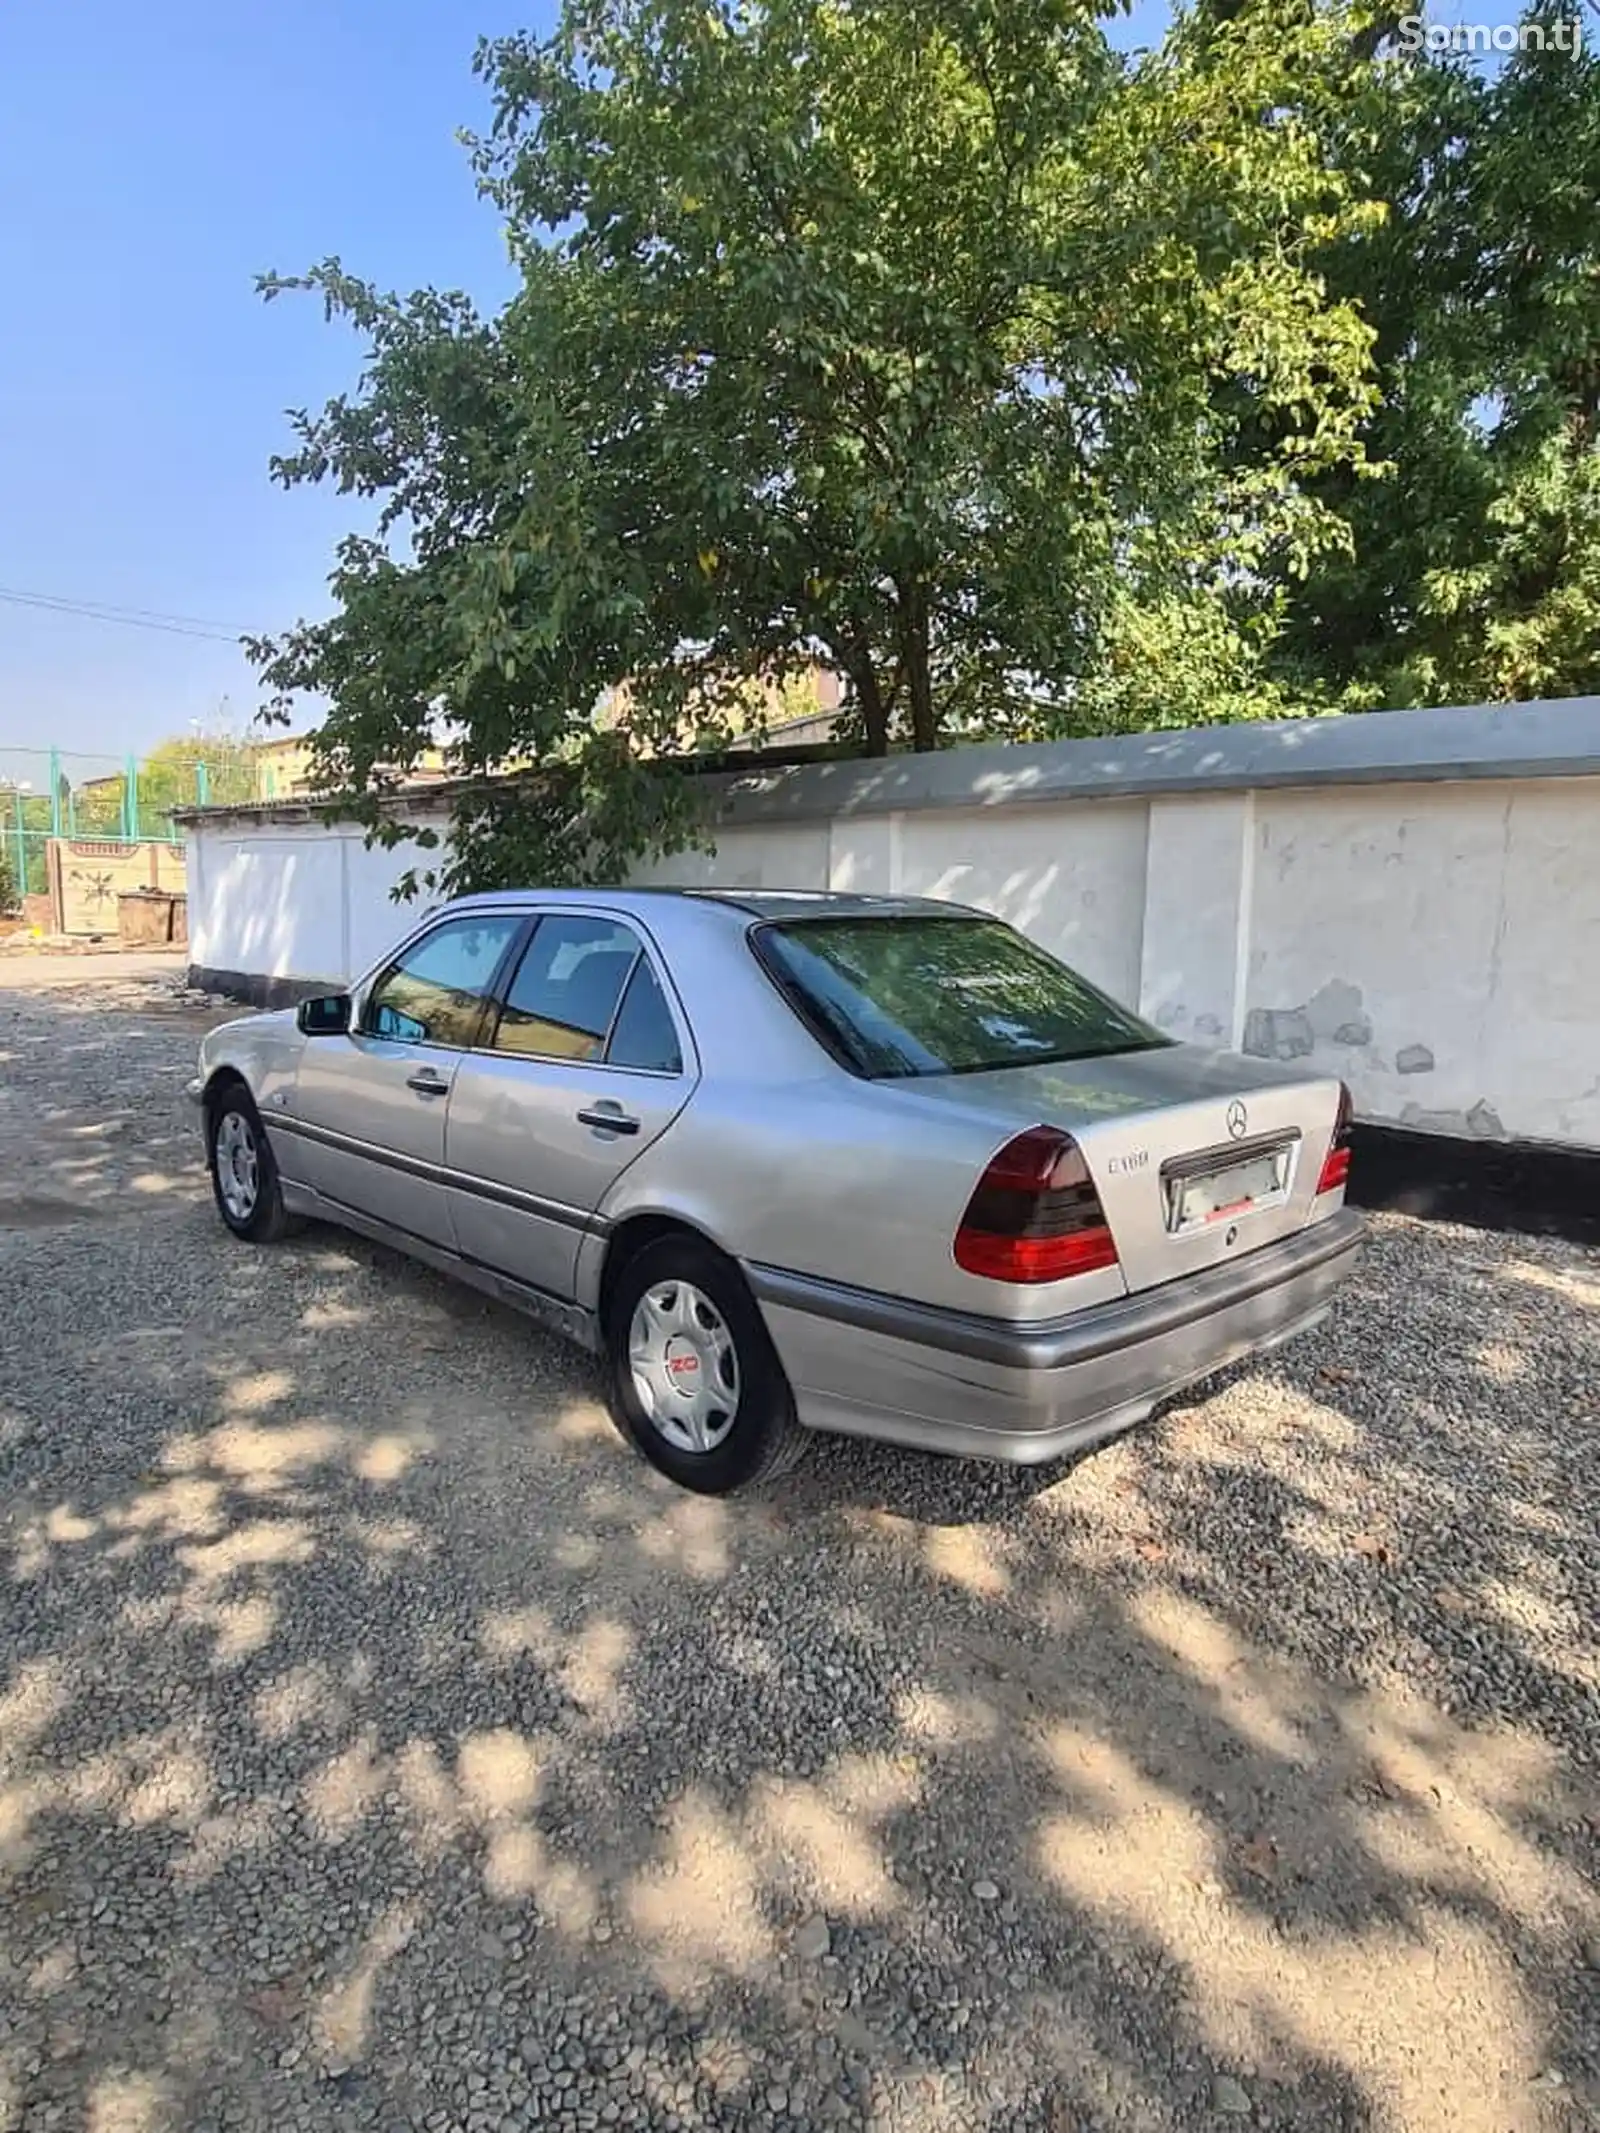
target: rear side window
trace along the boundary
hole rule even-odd
[[[634,966],[614,1024],[605,1060],[610,1065],[668,1074],[682,1073],[682,1057],[676,1028],[659,980],[643,955]]]
[[[515,1054],[582,1061],[598,1061],[641,947],[630,928],[606,919],[575,914],[541,918],[510,984],[494,1039],[494,1049]]]
[[[758,955],[804,1021],[840,1061],[865,1078],[884,1079],[973,1072],[1086,1058],[1163,1046],[1170,1040],[998,920],[914,914],[805,920],[762,926],[751,936]]]

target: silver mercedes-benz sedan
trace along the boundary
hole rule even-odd
[[[599,1352],[617,1421],[651,1461],[688,1488],[719,1494],[779,1470],[814,1431],[855,1433],[931,1450],[1034,1463],[1078,1450],[1136,1423],[1176,1389],[1318,1321],[1356,1259],[1364,1224],[1344,1206],[1351,1103],[1338,1080],[1176,1044],[1000,921],[946,902],[826,894],[646,891],[502,893],[465,898],[432,912],[350,991],[226,1023],[204,1038],[195,1082],[219,1214],[236,1236],[269,1242],[303,1216],[342,1224],[466,1280]]]

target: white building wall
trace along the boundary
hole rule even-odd
[[[716,853],[685,852],[640,870],[635,878],[642,884],[706,888],[734,880],[747,887],[828,887],[830,825],[822,822],[743,829],[734,826],[718,832]]]
[[[720,833],[716,855],[682,854],[641,871],[637,879],[650,885],[776,887],[938,897],[995,911],[1123,999],[1138,997],[1148,809],[1143,801],[1093,801],[1077,807],[974,809],[843,817],[830,823],[737,827]]]
[[[1244,1039],[1246,963],[1252,918],[1255,793],[1241,792],[1154,797],[1150,804],[1138,997],[1149,1018],[1180,1041],[1237,1049]]]
[[[995,912],[1123,1000],[1138,999],[1145,902],[1149,803],[1141,800],[1101,800],[1041,807],[980,808],[903,816],[894,888],[900,892],[946,898]]]
[[[1327,1065],[1349,1081],[1362,1117],[1469,1136],[1515,1136],[1600,1147],[1600,779],[1386,786],[1257,794],[1244,1046],[1253,1051]]]
[[[420,906],[396,903],[391,892],[407,870],[439,855],[408,846],[368,848],[358,825],[275,821],[269,816],[219,812],[216,818],[189,825],[188,848],[196,867],[189,903],[190,949],[195,967],[225,976],[298,985],[319,981],[344,983],[375,963],[388,943],[408,927]]]

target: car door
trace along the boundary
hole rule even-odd
[[[460,1250],[485,1265],[563,1299],[573,1295],[578,1247],[596,1209],[620,1173],[665,1130],[689,1097],[695,1076],[692,1042],[655,951],[635,925],[604,913],[566,910],[541,913],[502,991],[502,1004],[482,1047],[460,1062],[449,1104],[446,1131],[449,1203]]]
[[[408,942],[356,1000],[354,1025],[347,1035],[307,1037],[292,1092],[270,1122],[290,1139],[288,1173],[313,1186],[324,1198],[427,1242],[452,1248],[454,1239],[443,1181],[447,1105],[460,1063],[484,1026],[496,978],[525,926],[522,913],[466,914],[443,919]]]

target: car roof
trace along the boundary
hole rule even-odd
[[[843,916],[883,916],[964,910],[964,906],[930,898],[827,891],[729,888],[695,889],[677,892],[709,901],[722,902],[764,918]]]
[[[682,904],[714,906],[766,920],[806,918],[960,913],[981,917],[969,907],[934,898],[872,895],[843,892],[730,887],[722,888],[632,887],[583,889],[512,889],[460,897],[439,908],[455,910],[489,907],[570,905],[592,907],[598,905],[644,915],[664,898]]]

